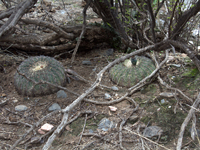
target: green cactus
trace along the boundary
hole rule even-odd
[[[142,56],[135,56],[134,58],[128,59],[123,62],[125,63],[122,63],[118,64],[111,68],[109,72],[111,80],[117,84],[122,86],[129,87],[133,86],[144,78],[151,74],[156,68],[152,60],[146,57]]]
[[[17,71],[15,74],[14,79],[14,83],[15,87],[19,94],[21,94],[27,96],[35,96],[46,95],[51,94],[56,92],[60,89],[58,87],[52,86],[48,84],[44,84],[40,83],[34,86],[36,87],[32,88],[34,84],[32,81],[38,82],[43,81],[45,81],[56,85],[63,86],[64,86],[66,82],[66,78],[64,68],[61,63],[53,58],[45,56],[37,56],[35,57],[31,57],[22,62],[18,68],[19,74]],[[23,75],[24,75],[31,80],[26,79]]]

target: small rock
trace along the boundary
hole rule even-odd
[[[187,54],[183,53],[182,52],[181,57],[186,58],[187,56]]]
[[[43,130],[39,129],[38,128],[38,133],[44,135],[45,133]]]
[[[89,129],[89,133],[92,133],[95,132],[91,129]]]
[[[118,87],[114,86],[110,87],[113,89],[111,90],[118,91],[119,90]]]
[[[113,123],[113,122],[106,118],[103,118],[100,122],[98,126],[98,129],[100,129],[104,131],[108,131],[109,129],[117,127],[115,126],[117,125]]]
[[[92,62],[87,60],[83,61],[82,60],[82,65],[92,65]]]
[[[156,126],[148,126],[150,127],[146,127],[143,132],[143,136],[150,138],[157,136],[159,136],[160,137],[163,131],[160,127]]]
[[[165,99],[162,99],[161,102],[161,104],[164,104],[165,103]]]
[[[174,96],[178,94],[176,93],[167,92],[163,92],[158,95],[160,96],[170,98],[174,97]]]
[[[28,109],[27,106],[23,105],[18,105],[15,107],[15,111],[26,111]]]
[[[57,98],[67,98],[67,94],[64,92],[66,91],[60,90],[57,92]]]
[[[61,107],[56,103],[55,103],[51,105],[48,110],[50,111],[61,110]]]
[[[116,107],[112,106],[108,106],[111,112],[112,111],[114,112],[118,109]]]
[[[46,123],[45,124],[41,126],[41,130],[46,131],[50,131],[54,126],[50,124]]]
[[[18,101],[19,100],[15,99],[14,98],[13,103],[17,103]]]
[[[0,105],[1,107],[7,104],[8,100],[0,100]]]
[[[110,94],[106,93],[105,94],[105,99],[109,100],[110,99],[112,98]]]
[[[65,128],[66,130],[72,132],[73,130],[73,128],[72,130],[68,124]]]
[[[1,98],[8,96],[4,93],[2,93],[1,95],[0,93],[0,97],[3,97]]]
[[[138,120],[139,116],[135,114],[131,115],[133,116],[130,116],[129,120],[135,122]]]
[[[190,44],[194,44],[194,42],[193,41],[189,41]]]
[[[30,143],[36,143],[34,144],[39,143],[40,143],[41,139],[39,136],[34,136],[36,137],[32,137],[30,141]]]

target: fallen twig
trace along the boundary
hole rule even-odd
[[[26,133],[22,136],[14,143],[10,149],[11,150],[13,150],[24,138],[25,140],[25,138],[29,133],[35,129],[35,127],[38,127],[41,123],[42,122],[47,118],[52,116],[53,115],[54,115],[60,112],[60,110],[56,110],[58,111],[54,111],[48,114],[42,118],[37,122],[33,125],[32,126],[27,132],[26,130]]]
[[[79,46],[81,42],[81,40],[85,32],[86,26],[86,12],[91,2],[91,0],[89,0],[89,3],[88,1],[83,10],[83,22],[82,31],[79,38],[78,37],[78,41],[75,48],[73,53],[72,56],[71,64],[74,62],[75,56],[77,52]]]
[[[158,146],[163,148],[167,150],[171,150],[162,145],[158,144],[158,143],[151,140],[147,138],[142,135],[128,129],[129,128],[124,128],[124,129],[133,134],[138,135],[138,136],[143,138],[144,139],[149,141],[154,144],[158,145]]]
[[[194,114],[195,113],[195,109],[191,108],[187,116],[182,124],[181,129],[179,133],[179,134],[178,138],[179,136],[177,143],[176,150],[181,150],[182,143],[184,131],[185,131],[185,128]],[[199,95],[198,95],[196,100],[194,102],[192,106],[192,107],[197,108],[199,106],[200,100],[200,92]]]
[[[81,133],[79,141],[77,145],[79,145],[81,141],[82,137],[83,134],[85,129],[87,119],[87,115],[86,113],[84,124],[83,129]]]

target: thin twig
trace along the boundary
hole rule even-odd
[[[71,64],[74,62],[75,56],[78,50],[78,48],[81,42],[81,40],[85,32],[86,24],[86,16],[87,16],[86,12],[91,2],[91,0],[85,5],[85,6],[83,10],[83,22],[82,31],[79,38],[78,37],[78,41],[76,45],[76,46],[72,55]]]
[[[123,150],[127,150],[123,147],[122,142],[122,137],[123,139],[122,133],[122,129],[124,125],[126,122],[126,120],[124,120],[120,123],[119,134],[120,148]]]
[[[168,37],[172,36],[171,35],[172,23],[174,17],[175,11],[177,7],[179,0],[176,0],[175,4],[173,8],[173,10],[171,14],[170,22],[168,28]]]
[[[150,21],[151,30],[153,38],[153,42],[156,43],[156,39],[155,32],[154,27],[155,29],[155,16],[154,16],[151,4],[151,1],[149,0],[147,0],[147,4],[150,15],[151,23]]]
[[[83,134],[86,126],[87,117],[87,113],[85,116],[85,119],[83,129],[81,133],[80,138],[77,145],[79,145],[81,141],[82,137]]]

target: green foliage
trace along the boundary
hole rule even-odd
[[[196,68],[193,69],[189,71],[184,73],[182,76],[194,77],[195,76],[198,74],[199,74],[199,70]]]
[[[47,84],[41,83],[38,82],[40,82],[44,81],[49,82],[56,85],[63,86],[66,82],[66,78],[64,68],[61,64],[61,63],[56,60],[53,58],[45,56],[37,56],[35,57],[31,57],[27,59],[23,62],[21,64],[18,68],[19,73],[17,72],[15,73],[14,80],[14,84],[18,93],[27,96],[34,96],[45,95],[53,93],[58,91],[59,89],[54,86],[51,86]],[[34,83],[34,82],[36,82],[40,84],[37,84],[33,89]],[[28,78],[32,80],[30,80],[26,79]]]

